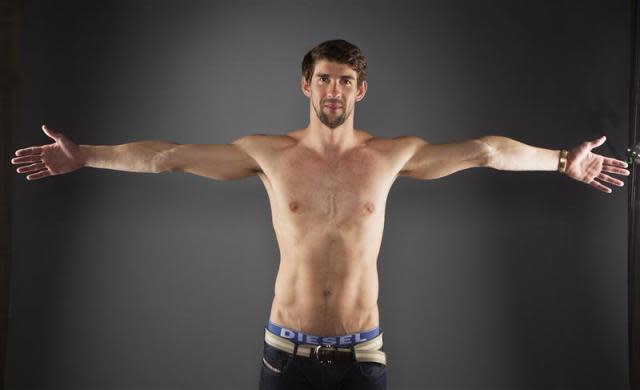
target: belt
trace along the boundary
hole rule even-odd
[[[382,333],[371,339],[348,348],[342,348],[331,345],[320,345],[298,344],[296,349],[295,343],[285,338],[272,333],[265,328],[265,342],[272,347],[296,356],[315,359],[325,362],[330,362],[340,360],[355,360],[359,362],[373,362],[382,364],[386,366],[386,352],[378,350],[383,346]]]

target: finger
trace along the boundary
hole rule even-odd
[[[603,185],[595,180],[588,184],[599,190],[606,193],[611,193],[612,191],[611,189]]]
[[[45,163],[35,163],[37,164],[32,164],[27,166],[19,167],[16,171],[19,173],[27,173],[35,171],[39,171],[45,167]]]
[[[59,139],[60,135],[60,134],[47,127],[46,125],[42,125],[42,129],[45,133],[48,136],[53,139],[57,141]]]
[[[603,165],[602,170],[604,172],[614,173],[627,176],[630,175],[630,171],[625,169],[619,168],[614,167],[609,165]]]
[[[35,180],[40,179],[45,177],[50,176],[50,174],[48,170],[44,170],[37,173],[26,176],[27,180]]]
[[[11,162],[13,164],[29,163],[38,162],[42,161],[42,160],[41,156],[37,155],[39,156],[33,156],[17,157],[12,159]]]
[[[589,142],[591,149],[596,148],[602,145],[606,140],[606,136],[603,136],[599,138],[591,141]]]
[[[621,167],[626,168],[628,167],[628,164],[624,161],[618,160],[613,158],[605,157],[603,163],[609,165]]]
[[[605,174],[601,173],[596,177],[601,180],[615,185],[620,187],[624,185],[624,182],[621,181],[611,177]]]
[[[36,147],[32,147],[20,149],[15,152],[16,156],[31,155],[41,155],[42,153],[42,147],[40,146],[34,146]]]

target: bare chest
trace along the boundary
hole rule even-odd
[[[315,155],[298,151],[283,155],[274,165],[270,178],[269,194],[273,212],[290,220],[301,222],[338,225],[344,227],[355,224],[384,213],[384,205],[393,177],[391,170],[387,168],[384,160],[373,152],[362,150],[337,158],[321,158]]]

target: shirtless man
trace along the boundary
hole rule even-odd
[[[83,167],[89,167],[148,173],[185,172],[218,180],[234,180],[258,175],[268,193],[280,255],[280,263],[269,321],[266,327],[260,383],[260,389],[386,389],[386,355],[382,348],[382,333],[379,327],[377,258],[383,233],[386,197],[398,175],[419,179],[436,179],[472,167],[488,167],[500,170],[534,170],[557,171],[607,193],[612,191],[601,182],[623,187],[623,182],[606,174],[630,175],[625,162],[591,153],[591,149],[604,144],[604,137],[580,145],[568,151],[541,149],[501,136],[488,136],[447,144],[431,144],[415,135],[381,139],[354,127],[354,107],[367,93],[366,59],[357,47],[343,40],[333,40],[317,45],[302,60],[301,90],[310,102],[308,127],[279,135],[254,134],[242,137],[229,144],[180,144],[163,141],[145,141],[109,146],[77,145],[61,133],[43,126],[43,130],[55,143],[17,150],[12,164],[29,164],[16,169],[30,180],[67,173]]]

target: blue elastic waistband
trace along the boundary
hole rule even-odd
[[[381,333],[381,329],[377,327],[369,331],[361,332],[338,336],[322,336],[306,334],[306,333],[279,326],[269,320],[267,327],[267,330],[276,335],[288,339],[296,344],[330,345],[341,346],[352,346],[369,340],[377,336]]]

